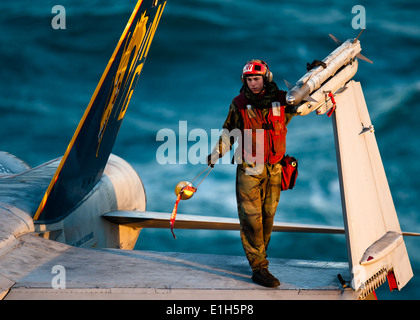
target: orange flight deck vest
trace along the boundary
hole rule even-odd
[[[265,119],[261,110],[253,106],[243,92],[234,99],[243,119],[244,128],[242,146],[242,151],[243,159],[249,164],[255,162],[256,152],[261,149],[261,144],[264,144],[264,163],[274,164],[280,161],[284,156],[286,149],[286,137],[287,129],[285,123],[285,106],[281,105],[280,101],[273,101],[268,111],[268,115]],[[264,134],[257,135],[257,129],[264,129]]]

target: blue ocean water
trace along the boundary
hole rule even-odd
[[[343,40],[357,36],[359,30],[352,29],[352,6],[363,5],[366,11],[366,29],[361,38],[363,54],[375,61],[373,65],[360,61],[355,80],[361,81],[402,230],[420,232],[419,183],[420,129],[417,123],[420,97],[420,23],[418,19],[420,6],[417,0],[363,1],[295,1],[291,2],[244,0],[169,0],[167,4],[113,152],[129,161],[139,173],[146,188],[148,210],[170,212],[175,202],[174,187],[180,180],[190,180],[206,166],[183,163],[160,165],[156,159],[156,152],[162,142],[156,140],[157,131],[167,128],[175,130],[178,140],[188,138],[178,134],[180,121],[187,121],[188,134],[194,129],[203,129],[210,135],[211,129],[220,129],[227,114],[229,104],[240,88],[240,73],[245,61],[258,57],[268,63],[279,86],[285,90],[283,79],[294,82],[305,73],[306,63],[316,59],[321,60],[336,47],[327,34],[331,33]],[[63,154],[124,28],[136,0],[115,1],[107,0],[95,1],[67,0],[60,3],[49,0],[0,2],[0,149],[15,154],[33,167]],[[331,119],[313,114],[293,119],[288,128],[288,153],[300,159],[298,185],[291,191],[282,193],[275,220],[287,222],[343,225],[341,205]],[[178,239],[174,240],[168,230],[149,230],[141,231],[137,249],[244,255],[237,232],[176,230]],[[181,202],[178,210],[182,213],[236,217],[235,182],[235,165],[218,165],[204,182],[192,200]],[[273,234],[268,254],[273,257],[333,261],[347,261],[347,253],[344,235]],[[420,239],[405,238],[406,244],[415,276],[402,291],[389,293],[385,285],[378,290],[378,299],[420,299]],[[51,24],[54,15],[50,10],[58,3],[66,8],[66,29],[53,30]]]

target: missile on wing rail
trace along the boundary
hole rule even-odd
[[[286,103],[292,106],[297,106],[306,100],[306,107],[311,108],[310,112],[314,110],[322,103],[325,103],[325,101],[316,100],[315,97],[324,96],[324,92],[329,91],[334,92],[337,90],[353,77],[357,70],[357,57],[371,63],[373,62],[360,54],[361,50],[360,42],[358,39],[360,35],[354,39],[349,39],[343,43],[338,40],[332,35],[329,35],[335,42],[341,45],[331,53],[315,67],[308,71],[303,77],[298,80],[294,86],[286,81],[289,91],[286,96]],[[333,85],[327,86],[328,82],[332,81],[335,77],[340,78],[340,81],[335,80]],[[322,92],[318,92],[322,86]],[[339,88],[328,88],[326,87],[338,87]]]

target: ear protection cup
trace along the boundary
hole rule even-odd
[[[270,71],[268,66],[267,63],[261,60],[261,64],[262,63],[264,64],[266,68],[266,72],[265,77],[267,83],[268,83],[273,81],[273,73]]]
[[[273,80],[273,73],[270,71],[268,71],[266,75],[266,81],[268,82],[272,82]]]

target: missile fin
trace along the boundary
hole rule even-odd
[[[337,95],[344,92],[347,88],[348,87],[344,86],[340,88],[333,94],[336,95]]]
[[[285,83],[289,91],[290,90],[295,86],[286,80],[284,80]]]
[[[330,34],[329,35],[334,41],[335,42],[339,45],[341,45],[343,42],[338,39],[334,36],[335,35]]]
[[[369,59],[360,53],[359,52],[356,56],[356,57],[369,63],[373,64],[373,61]]]
[[[362,29],[356,38],[354,39],[353,44],[357,42],[359,38],[365,29]]]
[[[318,101],[313,98],[309,95],[308,95],[302,99],[308,102],[313,102],[317,103]]]

